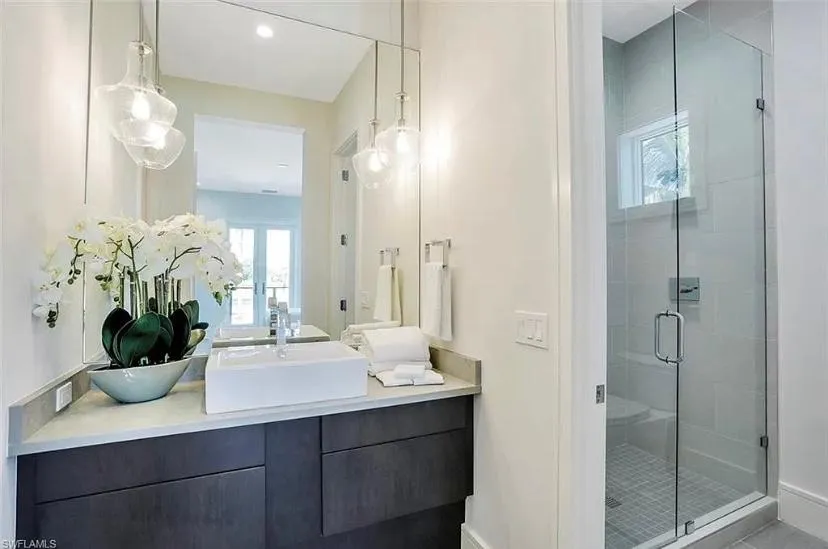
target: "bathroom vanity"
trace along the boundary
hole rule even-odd
[[[204,413],[204,382],[180,383],[168,397],[148,403],[121,406],[98,391],[87,391],[70,407],[9,448],[9,454],[18,456],[17,538],[27,540],[55,540],[61,549],[160,548],[224,549],[229,548],[325,549],[458,548],[465,498],[473,493],[473,395],[480,392],[479,379],[467,381],[444,372],[446,385],[386,388],[370,378],[367,396],[222,414]]]

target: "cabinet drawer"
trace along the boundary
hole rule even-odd
[[[372,445],[464,428],[466,424],[467,397],[459,397],[401,406],[389,407],[322,417],[322,452],[330,452]]]
[[[264,426],[256,425],[229,429],[217,430],[86,447],[39,454],[30,458],[35,460],[35,501],[39,503],[168,481],[264,465]]]
[[[327,454],[322,456],[323,535],[327,536],[432,508],[463,501],[467,494],[467,469],[466,434],[463,429],[450,432]]]
[[[224,473],[42,504],[36,507],[38,538],[55,540],[59,549],[144,549],[148,547],[170,549],[226,549],[232,547],[251,549],[265,549],[265,471],[261,467]]]

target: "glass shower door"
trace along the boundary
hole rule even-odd
[[[766,382],[764,169],[763,132],[763,61],[761,51],[679,10],[674,14],[674,40],[676,108],[686,119],[688,149],[678,171],[685,171],[689,192],[676,216],[680,280],[672,297],[686,319],[685,337],[686,359],[678,366],[677,534],[681,536],[763,496],[766,491],[765,386]]]
[[[686,167],[689,135],[686,116],[675,109],[673,26],[671,17],[622,44],[609,39],[604,40],[608,265],[608,392],[607,407],[606,548],[625,549],[663,545],[677,538],[677,462],[678,364],[681,360],[680,329],[681,304],[670,299],[681,276],[679,259],[681,207],[689,197]]]

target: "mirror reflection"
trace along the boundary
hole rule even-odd
[[[376,133],[391,128],[394,147],[400,144],[396,128],[400,120],[416,129],[419,125],[419,52],[399,46],[222,1],[184,3],[165,0],[143,3],[141,13],[147,41],[155,48],[159,84],[178,110],[174,126],[187,139],[179,157],[165,170],[145,170],[139,178],[142,215],[148,222],[187,212],[225,221],[231,246],[244,268],[243,280],[224,304],[218,305],[204,286],[183,289],[201,304],[201,319],[211,325],[208,339],[236,334],[267,335],[271,307],[281,304],[288,309],[293,330],[336,338],[351,324],[393,320],[409,326],[419,323],[419,175],[417,166],[391,166],[379,184],[372,177],[358,177],[352,157],[372,145],[371,119],[377,119]],[[107,46],[123,51],[126,45],[106,44],[105,25],[134,23],[135,11],[121,7],[96,10],[92,58],[104,56]],[[93,81],[117,81],[125,67],[117,54],[106,66],[93,62]],[[87,298],[87,360],[99,349],[96,316],[98,307]],[[90,129],[90,158],[99,150],[108,158],[119,143],[93,142],[95,127]],[[401,105],[399,91],[407,92]]]

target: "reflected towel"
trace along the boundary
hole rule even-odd
[[[429,262],[423,267],[422,326],[426,335],[445,341],[451,341],[453,336],[452,331],[451,298],[451,273],[449,268],[438,262]]]
[[[378,321],[388,321],[401,320],[401,308],[399,282],[395,268],[390,265],[383,265],[379,267],[377,276],[376,293],[375,298],[374,319]]]
[[[432,385],[439,385],[444,384],[444,379],[442,375],[432,370],[427,370],[421,378],[409,378],[396,376],[393,370],[377,373],[376,378],[386,387]]]

